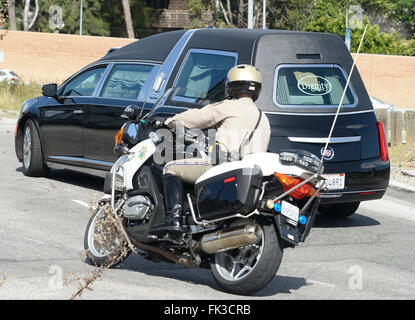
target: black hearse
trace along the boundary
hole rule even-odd
[[[180,113],[188,108],[201,107],[194,100],[219,101],[224,98],[224,79],[229,69],[237,64],[252,64],[258,68],[263,78],[263,89],[256,104],[266,113],[272,127],[272,134],[269,150],[276,153],[281,149],[305,149],[317,155],[321,155],[353,61],[342,39],[331,34],[262,30],[232,29],[200,29],[168,32],[148,37],[118,49],[110,50],[106,56],[82,69],[60,85],[51,84],[43,86],[43,96],[26,101],[23,105],[16,129],[15,146],[18,159],[23,162],[24,173],[30,176],[44,174],[48,168],[68,168],[96,174],[103,174],[110,169],[115,159],[113,151],[115,134],[125,121],[121,116],[128,105],[135,104],[149,110],[169,87],[184,87],[183,96],[163,108],[166,114]],[[360,201],[382,198],[388,185],[390,166],[383,127],[376,119],[372,105],[357,69],[353,73],[329,147],[325,155],[325,171],[328,175],[328,193],[324,194],[322,212],[340,215],[349,215],[356,211]]]

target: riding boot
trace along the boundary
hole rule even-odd
[[[166,231],[174,231],[183,232],[187,230],[187,228],[183,227],[181,222],[182,212],[182,198],[183,188],[181,180],[175,175],[169,174],[165,174],[163,177],[163,186],[165,199],[166,213],[166,217],[165,221],[157,225],[155,225],[150,228],[150,232],[155,233]]]

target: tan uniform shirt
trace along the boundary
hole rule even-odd
[[[215,104],[210,104],[200,109],[191,109],[186,111],[166,120],[166,125],[174,128],[176,120],[189,129],[203,129],[213,127],[217,127],[216,138],[224,152],[239,152],[240,146],[246,142],[258,121],[259,117],[259,111],[252,99],[245,97],[238,99],[228,100]],[[270,127],[269,122],[265,114],[262,114],[261,120],[248,145],[242,149],[241,156],[251,153],[262,152],[267,152],[270,136]]]

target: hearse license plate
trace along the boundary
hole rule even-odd
[[[281,214],[296,222],[298,222],[299,216],[299,208],[286,201],[282,201],[281,206]]]
[[[341,174],[323,174],[322,176],[326,179],[326,183],[324,187],[330,190],[344,189],[345,183],[345,174],[343,173],[339,173]]]

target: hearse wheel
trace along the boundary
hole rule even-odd
[[[255,222],[260,226],[262,236],[260,242],[254,245],[247,246],[216,253],[214,263],[211,264],[211,269],[214,279],[223,290],[230,293],[244,295],[252,294],[262,289],[272,280],[278,269],[282,259],[283,253],[283,246],[271,221],[260,216]],[[252,220],[242,219],[230,224],[230,227],[241,225],[245,225],[253,221]]]
[[[321,205],[319,206],[319,210],[322,214],[333,217],[346,217],[350,216],[356,212],[360,204],[360,202],[351,202],[349,203],[343,203],[327,205]]]
[[[39,177],[47,175],[50,169],[44,164],[40,138],[36,127],[32,120],[27,120],[24,127],[23,136],[22,150],[23,166],[23,171],[24,175],[34,177]]]

